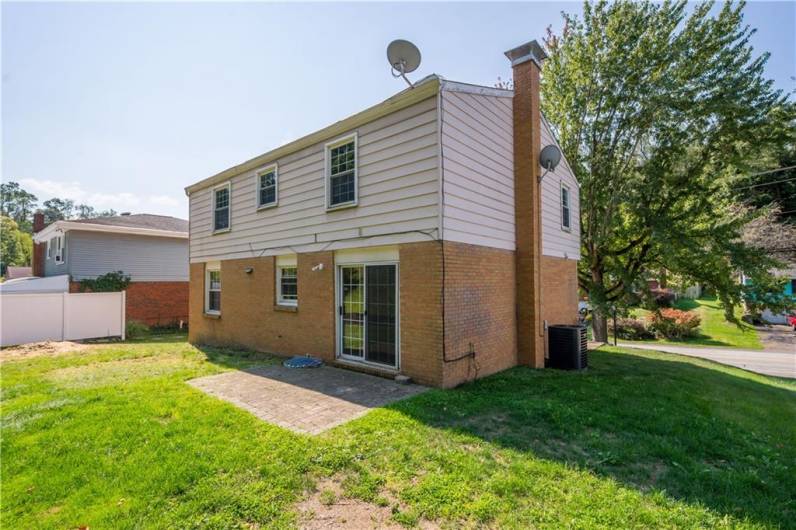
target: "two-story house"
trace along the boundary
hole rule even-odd
[[[577,320],[577,261],[579,257],[579,186],[565,160],[541,180],[540,147],[557,142],[539,110],[539,75],[544,52],[535,41],[506,52],[514,67],[513,91],[449,81],[434,74],[381,103],[309,135],[186,187],[190,203],[190,340],[195,343],[234,345],[285,355],[314,355],[336,365],[385,374],[404,374],[421,383],[449,387],[517,365],[544,367],[546,324],[574,324]]]
[[[46,226],[41,212],[34,215],[35,245],[33,259],[34,275],[41,277],[68,276],[70,292],[78,292],[82,281],[99,277],[108,273],[120,271],[129,276],[131,281],[126,290],[126,318],[150,325],[173,325],[188,319],[188,222],[174,217],[148,214],[128,214],[90,219],[56,221]]]

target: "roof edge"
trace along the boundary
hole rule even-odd
[[[188,186],[185,188],[186,196],[190,194],[266,164],[310,146],[340,135],[364,124],[412,105],[435,95],[439,89],[441,77],[434,73],[416,82],[413,88],[408,88],[375,105],[314,132],[255,157]]]
[[[162,237],[182,239],[188,239],[188,232],[132,227],[85,223],[79,223],[62,220],[50,224],[42,230],[34,234],[33,240],[37,243],[41,243],[47,241],[55,232],[80,231],[114,233],[132,235],[139,235],[155,237]]]

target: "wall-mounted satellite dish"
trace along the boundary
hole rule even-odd
[[[539,177],[539,182],[549,172],[554,170],[560,162],[562,155],[560,149],[556,146],[551,144],[544,147],[541,151],[539,156],[540,164],[546,171]]]
[[[412,89],[414,86],[405,75],[414,71],[420,66],[421,58],[421,54],[417,47],[409,41],[399,39],[391,42],[387,48],[387,55],[392,71],[394,77],[402,77]]]

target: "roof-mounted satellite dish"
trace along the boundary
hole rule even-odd
[[[392,71],[394,77],[402,77],[412,89],[414,86],[408,79],[405,74],[415,71],[418,67],[421,61],[421,54],[417,47],[409,41],[399,39],[391,42],[387,48],[387,55]]]
[[[562,155],[560,149],[556,146],[551,144],[544,147],[541,151],[539,156],[540,164],[546,171],[539,177],[539,182],[549,172],[554,170],[560,162]]]

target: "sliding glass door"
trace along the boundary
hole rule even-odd
[[[361,360],[397,368],[398,336],[398,309],[397,264],[362,264],[360,265],[346,265],[338,267],[338,346],[341,357],[353,360]]]

